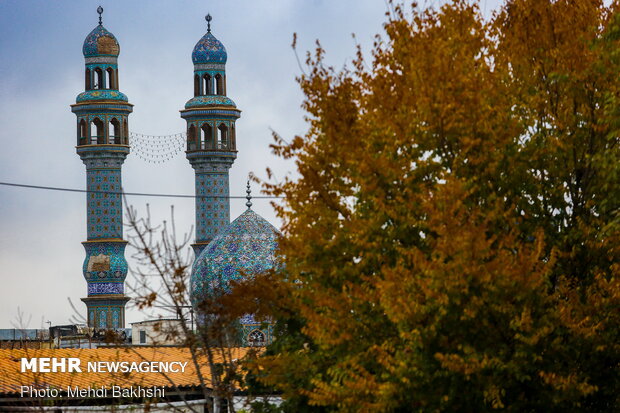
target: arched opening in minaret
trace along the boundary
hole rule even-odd
[[[85,120],[83,119],[82,118],[78,124],[78,145],[86,145],[87,143],[87,125]]]
[[[91,90],[91,73],[90,69],[86,69],[85,74],[85,90]]]
[[[190,125],[188,129],[187,136],[187,147],[189,151],[196,150],[196,128],[194,125]]]
[[[210,75],[208,74],[204,74],[203,79],[204,87],[204,91],[203,95],[211,95],[212,93],[212,79]]]
[[[217,149],[228,149],[228,130],[227,126],[223,123],[219,125],[218,129],[219,133],[218,134]]]
[[[125,145],[129,145],[129,136],[127,119],[125,119],[123,125],[123,135],[124,143]]]
[[[116,85],[115,78],[114,70],[110,67],[106,69],[107,77],[107,88],[110,89],[117,89]]]
[[[235,124],[231,125],[231,142],[230,149],[235,150],[236,148],[236,130],[234,125]]]
[[[103,72],[101,68],[97,68],[94,70],[95,76],[95,83],[93,89],[103,89],[104,87],[104,77]]]
[[[201,144],[201,149],[213,149],[213,129],[210,124],[206,123],[202,125]]]
[[[90,129],[91,131],[90,144],[105,144],[104,128],[104,124],[99,118],[95,118],[91,121],[91,125]]]
[[[224,95],[224,91],[223,82],[222,76],[220,74],[216,74],[215,78],[216,86],[216,91],[217,95]]]
[[[112,118],[109,125],[109,129],[108,129],[110,134],[109,139],[109,143],[117,144],[121,144],[121,127],[120,123],[116,118]]]
[[[200,94],[200,79],[199,75],[195,74],[194,79],[194,96],[199,96]]]

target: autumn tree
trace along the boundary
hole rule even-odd
[[[267,193],[284,198],[274,205],[284,224],[281,252],[287,270],[270,275],[273,287],[265,300],[280,323],[281,335],[267,353],[248,366],[254,379],[283,393],[287,411],[482,411],[501,409],[512,411],[612,411],[620,408],[620,349],[618,345],[620,186],[619,130],[620,20],[615,3],[609,6],[595,0],[509,0],[487,21],[475,2],[455,0],[437,10],[391,4],[383,37],[377,37],[370,62],[359,51],[352,68],[337,72],[324,65],[321,45],[307,60],[309,74],[300,77],[309,124],[308,133],[289,142],[276,136],[275,154],[295,161],[299,178],[264,183]]]

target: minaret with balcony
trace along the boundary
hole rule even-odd
[[[86,38],[83,45],[83,52],[85,59],[85,91],[79,94],[71,107],[77,118],[77,152],[86,167],[87,207],[87,241],[83,242],[86,254],[83,266],[83,274],[87,284],[87,297],[81,300],[87,305],[87,326],[102,329],[116,329],[125,327],[125,306],[129,299],[124,292],[124,283],[128,269],[124,253],[127,242],[123,240],[121,167],[130,150],[128,139],[128,116],[132,111],[132,106],[125,95],[119,91],[119,75],[117,61],[119,53],[119,44],[114,35],[103,27],[101,16],[103,9],[98,7],[99,23]]]
[[[236,158],[236,143],[235,122],[240,116],[240,112],[233,101],[226,96],[226,77],[225,66],[227,59],[226,47],[210,32],[211,15],[206,15],[208,27],[207,32],[198,42],[194,48],[192,55],[194,67],[194,97],[189,100],[181,111],[181,117],[187,121],[187,147],[186,156],[195,171],[195,192],[196,196],[195,215],[196,238],[193,246],[196,258],[220,230],[230,224],[229,185],[229,170]]]

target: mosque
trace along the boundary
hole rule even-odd
[[[275,253],[279,231],[253,210],[248,186],[248,209],[231,223],[229,197],[229,171],[237,156],[236,122],[241,112],[226,94],[227,79],[225,67],[228,57],[225,47],[211,32],[211,16],[207,15],[207,32],[196,44],[192,53],[194,95],[180,112],[187,123],[187,137],[186,156],[195,172],[195,242],[192,246],[196,257],[191,275],[190,290],[192,303],[195,307],[205,295],[235,279],[269,270],[277,265]],[[102,25],[102,9],[98,7],[99,23],[87,36],[83,45],[85,64],[85,89],[70,108],[77,118],[77,153],[86,167],[87,191],[87,240],[83,242],[86,254],[82,269],[87,285],[87,296],[81,300],[86,304],[88,326],[98,329],[119,329],[125,326],[125,307],[130,298],[125,293],[124,282],[129,270],[124,253],[127,242],[123,238],[123,210],[121,192],[122,164],[131,151],[129,136],[128,119],[133,109],[126,95],[120,92],[118,60],[120,47],[116,37]],[[258,323],[250,314],[240,319],[242,341],[245,346],[264,346],[272,341],[272,326]]]

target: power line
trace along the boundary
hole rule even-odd
[[[23,184],[4,182],[0,182],[0,185],[15,187],[34,189],[38,189],[59,191],[84,193],[105,194],[112,195],[135,196],[162,197],[175,198],[215,198],[222,199],[220,198],[237,199],[246,199],[246,196],[234,196],[212,195],[200,195],[168,194],[141,193],[133,192],[127,192],[92,190],[87,190],[70,188],[54,187],[34,185]],[[252,199],[278,199],[282,197],[268,196],[252,196]]]

